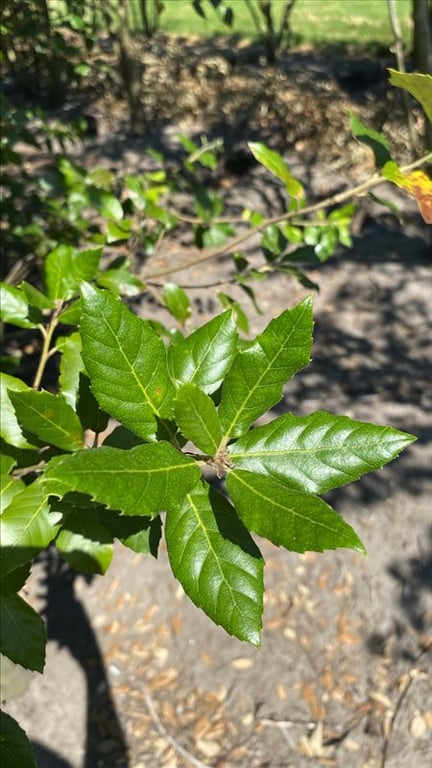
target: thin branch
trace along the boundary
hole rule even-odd
[[[396,0],[387,0],[389,18],[394,38],[394,52],[399,72],[406,73],[403,39],[397,9]],[[418,143],[417,137],[414,126],[413,118],[410,106],[407,92],[402,89],[402,96],[407,123],[410,144],[413,155],[415,154]]]
[[[161,737],[166,740],[171,747],[186,761],[195,768],[208,768],[208,765],[207,765],[193,755],[186,749],[172,736],[171,736],[162,722],[157,712],[152,698],[148,690],[143,689],[144,698],[148,711]]]
[[[63,306],[63,302],[59,301],[51,317],[49,325],[47,327],[40,325],[39,328],[43,338],[43,345],[37,370],[34,379],[32,387],[37,391],[39,388],[47,362],[55,350],[50,348],[53,335],[59,321],[59,315]]]
[[[142,277],[145,281],[146,277],[151,280],[185,270],[191,267],[225,255],[234,250],[271,225],[291,220],[299,216],[304,216],[345,202],[354,197],[363,196],[370,190],[389,181],[378,173],[374,173],[371,177],[364,182],[343,192],[338,193],[319,202],[306,207],[298,211],[291,211],[266,219],[258,226],[233,238],[223,246],[205,251],[195,258],[182,265],[167,267]],[[429,153],[409,164],[399,169],[403,174],[432,161],[432,152]]]

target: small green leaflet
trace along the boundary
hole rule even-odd
[[[220,386],[230,367],[236,353],[238,336],[233,312],[229,310],[217,316],[190,334],[187,338],[174,342],[169,349],[168,356],[169,367],[172,378],[179,383],[192,383],[208,394],[215,392]]]
[[[36,481],[17,494],[0,517],[0,538],[2,545],[0,552],[0,570],[3,575],[30,561],[55,538],[58,529],[57,524],[60,515],[49,513],[49,506],[46,500],[46,495],[39,481]]]
[[[112,509],[120,510],[127,515],[138,515],[151,516],[179,504],[198,481],[200,477],[200,470],[196,462],[178,451],[170,443],[162,442],[136,446],[126,451],[117,448],[105,447],[81,450],[71,455],[56,457],[48,463],[44,476],[44,484],[47,494],[61,497],[71,490],[90,495],[92,499]]]
[[[297,417],[291,414],[286,414],[263,426],[257,427],[230,446],[230,457],[235,468],[269,476],[292,488],[311,493],[323,493],[357,479],[365,473],[378,469],[393,459],[415,438],[392,428],[352,420],[347,417],[333,415],[322,410],[305,417]]]
[[[288,550],[302,553],[306,551],[322,551],[341,547],[350,548],[365,553],[364,546],[354,531],[331,507],[318,497],[292,489],[268,477],[241,470],[234,470],[229,472],[227,479],[227,489],[243,522],[248,529],[268,539],[277,546],[283,546]]]
[[[15,720],[3,711],[0,711],[1,751],[2,768],[37,768],[32,747],[25,733]]]
[[[69,245],[61,244],[48,254],[44,261],[44,273],[46,289],[50,299],[66,301],[72,298],[78,293],[81,282],[92,280],[97,276],[99,269],[99,263],[102,252],[102,247],[80,251]]]
[[[38,320],[31,320],[29,316],[30,308],[25,293],[17,287],[4,283],[0,283],[0,318],[2,322],[9,323],[24,328],[32,328],[37,327]]]
[[[39,672],[43,671],[45,660],[45,651],[46,637],[44,620],[21,597],[16,594],[8,597],[0,597],[1,614],[2,618],[0,625],[0,652],[11,660],[27,669]]]
[[[27,432],[36,436],[42,441],[67,451],[73,451],[83,446],[84,438],[81,422],[72,407],[60,396],[44,391],[37,392],[33,390],[18,392],[10,390],[9,396],[15,409],[17,418],[22,428]]]
[[[1,399],[1,406],[2,410],[0,422],[0,435],[9,445],[24,449],[30,449],[35,448],[27,440],[24,436],[22,430],[15,413],[15,410],[10,399],[8,391],[25,392],[31,389],[19,379],[4,373],[0,373]]]
[[[310,362],[313,323],[311,298],[307,298],[291,310],[285,311],[271,322],[248,349],[238,353],[224,381],[219,415],[224,433],[227,437],[234,438],[246,432],[254,421],[282,398],[282,389],[285,382]]]
[[[235,511],[225,499],[206,484],[200,482],[185,498],[182,504],[169,510],[166,517],[165,532],[168,554],[173,572],[193,602],[199,607],[216,623],[221,625],[230,634],[259,646],[262,623],[263,597],[263,558],[246,529],[237,518]]]
[[[61,394],[65,400],[72,408],[76,408],[78,392],[80,380],[80,374],[84,369],[84,365],[81,354],[81,336],[77,331],[68,336],[59,338],[56,343],[56,347],[61,353],[59,381]]]
[[[257,161],[265,167],[274,175],[283,181],[289,195],[294,198],[299,199],[304,198],[304,190],[302,185],[290,172],[283,158],[276,152],[259,142],[249,142],[248,146]]]
[[[201,450],[211,456],[215,456],[222,439],[222,431],[218,415],[213,400],[194,384],[188,383],[181,386],[177,394],[175,402],[175,413],[176,421],[183,435]]]
[[[390,78],[390,84],[403,89],[407,91],[421,104],[428,119],[432,122],[432,78],[431,74],[419,73],[405,73],[389,68]]]
[[[172,418],[174,389],[168,372],[165,346],[160,338],[146,322],[137,317],[122,303],[108,292],[96,289],[89,285],[84,285],[82,289],[83,295],[83,312],[81,320],[82,353],[86,369],[90,377],[93,391],[101,407],[124,424],[129,429],[144,439],[153,439],[156,433],[157,425],[156,417],[162,420]]]

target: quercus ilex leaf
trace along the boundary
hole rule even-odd
[[[165,420],[172,417],[174,388],[168,372],[164,343],[149,324],[134,315],[116,298],[107,292],[85,284],[82,289],[83,297],[83,312],[81,320],[82,354],[86,369],[90,377],[94,394],[102,408],[118,419],[128,428],[144,439],[154,439],[157,429],[157,419]]]
[[[32,768],[37,768],[32,746],[25,733],[16,721],[11,716],[0,710],[1,749],[2,768]]]
[[[224,380],[219,413],[223,431],[226,438],[236,437],[246,432],[253,422],[282,398],[282,389],[285,382],[310,362],[313,320],[311,299],[307,298],[291,310],[287,310],[270,322],[268,326],[249,348],[237,354]]]
[[[178,451],[169,443],[161,441],[157,443],[139,445],[127,451],[103,446],[99,448],[78,451],[73,454],[53,458],[47,465],[43,481],[46,494],[61,497],[72,490],[90,495],[92,499],[112,509],[119,510],[124,514],[151,516],[181,503],[185,496],[199,480],[200,470],[195,461]]]
[[[221,625],[230,634],[259,646],[263,604],[263,559],[247,530],[238,519],[234,510],[225,498],[209,487],[207,483],[199,483],[185,498],[182,504],[169,510],[166,517],[165,530],[168,554],[173,572],[191,599],[216,623]]]
[[[345,547],[364,552],[364,546],[352,528],[327,504],[320,498],[304,492],[294,490],[270,477],[259,475],[243,470],[234,470],[229,472],[227,479],[227,488],[242,521],[248,529],[268,539],[274,544],[295,552],[316,551],[321,552],[325,550]]]
[[[67,451],[72,451],[83,447],[84,436],[81,422],[72,407],[60,396],[44,391],[37,392],[33,390],[18,392],[10,390],[9,395],[15,410],[18,421],[25,432],[34,435],[42,441]]]
[[[259,426],[229,446],[230,459],[234,468],[268,476],[294,489],[321,494],[357,479],[366,473],[378,469],[393,459],[415,438],[395,429],[352,420],[348,417],[338,416],[322,411],[318,411],[308,416],[302,417],[286,414],[263,426]]]
[[[175,413],[176,421],[183,435],[194,443],[198,448],[211,456],[215,456],[222,439],[222,431],[216,408],[211,398],[203,392],[194,384],[188,383],[181,386],[176,396],[175,405]]]
[[[174,342],[168,350],[168,363],[171,376],[178,383],[193,383],[208,394],[215,392],[220,386],[229,369],[237,351],[237,341],[238,337],[233,310],[228,310],[208,322],[193,332],[186,338]]]
[[[42,672],[44,667],[46,634],[43,620],[35,610],[16,594],[7,597],[1,596],[0,601],[2,620],[0,626],[0,652],[14,662],[30,670]]]

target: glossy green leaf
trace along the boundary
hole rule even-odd
[[[134,315],[124,304],[107,292],[85,285],[83,289],[83,312],[81,320],[82,352],[86,368],[91,380],[93,391],[101,407],[145,440],[154,437],[157,426],[156,417],[163,419],[172,417],[174,389],[168,372],[165,346],[160,338],[147,323]]]
[[[0,711],[0,729],[1,733],[0,748],[0,761],[3,768],[34,768],[38,768],[36,762],[31,744],[24,731],[14,719],[3,711]]]
[[[247,431],[253,422],[281,399],[283,384],[297,372],[309,363],[312,340],[312,301],[307,298],[291,310],[287,310],[271,321],[267,327],[246,350],[238,353],[224,381],[219,415],[224,433],[227,437],[236,437]]]
[[[166,518],[165,531],[169,560],[174,574],[192,601],[197,605],[216,623],[221,625],[230,634],[259,646],[262,621],[263,587],[263,558],[247,531],[237,518],[235,511],[224,498],[206,484],[201,483],[188,494],[180,506],[169,511]]]
[[[432,120],[432,75],[419,73],[403,73],[390,68],[390,84],[408,91],[422,106],[426,115],[431,122]]]
[[[227,478],[227,488],[241,519],[248,529],[268,539],[274,544],[295,552],[316,551],[320,552],[341,547],[354,549],[364,553],[364,548],[356,533],[328,504],[318,497],[288,487],[269,477],[242,470],[231,470]]]
[[[375,157],[376,166],[379,168],[383,167],[385,163],[391,159],[388,143],[385,137],[379,132],[369,128],[366,126],[352,113],[350,119],[352,133],[358,140],[371,148]]]
[[[151,554],[156,558],[161,537],[162,527],[160,516],[152,518],[148,518],[141,516],[123,516],[116,512],[106,509],[100,514],[104,524],[110,531],[113,537],[117,538],[123,545],[138,553],[147,554]]]
[[[102,271],[97,280],[98,285],[103,288],[106,288],[113,293],[125,297],[137,296],[145,290],[145,285],[142,280],[135,275],[131,273],[127,267],[122,267],[109,269]]]
[[[1,483],[0,490],[0,515],[4,511],[16,495],[25,487],[23,481],[12,477],[10,474],[17,461],[13,458],[3,453],[0,456],[0,464],[1,468],[0,479]]]
[[[270,171],[274,175],[283,181],[289,195],[294,198],[299,199],[304,196],[304,190],[302,184],[291,174],[287,165],[280,155],[263,144],[259,142],[249,142],[248,145],[256,160]]]
[[[132,221],[129,219],[125,219],[121,221],[113,221],[111,220],[107,222],[107,242],[110,243],[116,242],[122,240],[127,240],[131,236],[132,228]]]
[[[0,575],[0,594],[4,597],[8,597],[20,591],[25,584],[30,574],[31,566],[30,562],[22,566],[20,566],[5,575]]]
[[[2,322],[9,323],[22,328],[32,328],[37,327],[38,321],[31,320],[29,317],[30,308],[25,293],[17,287],[3,283],[0,283],[0,318]]]
[[[73,568],[82,573],[95,573],[104,574],[111,563],[113,555],[112,537],[110,531],[99,521],[98,512],[96,508],[81,507],[74,505],[68,510],[56,540],[56,546],[64,559]],[[55,508],[61,511],[62,505]]]
[[[22,449],[30,449],[35,448],[27,440],[24,436],[20,425],[16,416],[14,407],[10,399],[8,391],[25,392],[31,390],[26,384],[19,379],[4,373],[0,373],[1,403],[0,436],[10,445]]]
[[[183,435],[202,451],[211,456],[215,455],[222,439],[222,431],[218,415],[213,400],[195,385],[187,382],[179,388],[175,401],[175,413],[176,421]]]
[[[44,294],[36,288],[27,282],[23,280],[20,284],[19,288],[22,290],[26,297],[28,304],[40,310],[50,310],[54,308],[54,302],[50,299]]]
[[[1,542],[0,561],[0,569],[2,574],[6,574],[31,560],[54,539],[58,530],[57,524],[59,517],[56,513],[51,514],[42,485],[37,480],[17,494],[0,517],[0,538]]]
[[[105,218],[112,219],[118,222],[122,220],[124,214],[122,206],[119,200],[115,196],[105,192],[100,195],[100,210],[102,214]]]
[[[192,313],[189,299],[186,293],[180,287],[173,283],[168,282],[164,286],[162,293],[162,298],[165,305],[176,320],[183,324]]]
[[[179,452],[170,443],[161,442],[137,446],[127,451],[109,447],[82,450],[70,455],[56,457],[48,463],[44,476],[44,485],[47,493],[61,497],[70,491],[78,491],[89,495],[95,500],[112,509],[121,510],[124,514],[152,516],[179,503],[198,481],[200,476],[200,471],[196,462]]]
[[[54,299],[68,300],[72,298],[78,293],[81,281],[89,281],[95,278],[99,270],[99,263],[103,248],[88,249],[83,251],[78,251],[72,246],[61,244],[48,254],[44,262],[44,271],[46,288],[49,298]]]
[[[0,624],[0,652],[14,662],[30,670],[42,672],[44,667],[46,637],[45,626],[42,619],[34,609],[19,596],[15,594],[8,597],[0,596],[0,603],[2,620]]]
[[[233,313],[230,309],[214,318],[197,329],[186,338],[173,343],[169,349],[168,356],[169,365],[172,378],[181,383],[189,382],[195,384],[206,393],[210,394],[218,389],[231,365],[237,349],[237,333]]]
[[[56,347],[61,353],[59,380],[61,394],[70,407],[76,409],[78,390],[79,390],[80,374],[84,369],[84,365],[81,354],[82,344],[79,332],[74,332],[70,336],[58,338],[56,342]]]
[[[269,476],[297,490],[321,494],[355,480],[368,472],[378,469],[396,457],[415,437],[391,428],[352,420],[344,416],[336,416],[321,410],[303,418],[286,414],[263,426],[257,427],[229,447],[230,457],[235,468]]]
[[[71,406],[60,396],[44,391],[29,390],[22,392],[9,391],[9,396],[14,407],[18,421],[24,430],[36,436],[42,441],[67,451],[72,451],[82,447],[84,439],[82,427],[78,417]]]

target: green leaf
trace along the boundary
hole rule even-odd
[[[175,402],[175,413],[176,421],[183,435],[194,443],[198,448],[211,456],[215,455],[222,439],[222,430],[216,408],[212,399],[194,384],[186,383],[178,390]]]
[[[54,302],[50,299],[44,294],[33,286],[25,281],[22,281],[19,287],[24,293],[26,297],[28,302],[31,306],[36,308],[40,310],[52,310],[54,307]]]
[[[292,176],[283,158],[276,152],[259,142],[249,142],[248,146],[257,161],[265,167],[274,175],[283,181],[289,195],[294,198],[299,199],[304,197],[304,190],[302,184]]]
[[[0,626],[0,652],[14,662],[30,670],[42,672],[44,667],[46,636],[44,623],[41,617],[19,596],[15,594],[8,597],[0,596],[0,603],[2,620]]]
[[[307,298],[291,310],[287,310],[273,320],[248,349],[238,353],[224,381],[219,415],[225,435],[229,437],[236,437],[245,432],[258,417],[281,400],[283,384],[298,371],[310,362],[310,352],[312,341],[312,301]]]
[[[84,369],[84,365],[81,354],[82,344],[79,332],[74,332],[70,336],[57,338],[56,347],[61,353],[59,380],[61,394],[70,407],[76,409],[77,398],[80,380],[80,374]]]
[[[105,509],[102,515],[104,524],[108,527],[113,537],[117,538],[123,545],[138,553],[151,554],[156,558],[161,537],[162,527],[160,516],[153,518],[148,518],[141,516],[122,516],[116,512]]]
[[[30,562],[17,568],[5,575],[0,575],[0,594],[4,597],[9,597],[20,591],[25,584],[30,574],[31,566]]]
[[[82,450],[70,455],[56,457],[48,463],[44,476],[44,485],[47,493],[61,497],[70,491],[78,491],[89,495],[95,500],[112,509],[120,510],[127,515],[139,515],[152,516],[181,502],[185,496],[199,480],[200,470],[196,462],[179,452],[170,443],[161,442],[150,444],[140,445],[127,451],[109,447]]]
[[[0,373],[1,400],[2,414],[0,421],[0,435],[8,444],[21,449],[32,449],[35,447],[29,443],[24,436],[15,413],[15,410],[10,399],[8,391],[25,392],[31,390],[26,384],[19,379],[4,373]]]
[[[268,539],[277,546],[284,546],[287,550],[296,552],[315,551],[321,552],[328,549],[335,549],[340,547],[351,548],[364,553],[364,548],[356,533],[332,508],[321,499],[313,495],[295,490],[283,485],[272,478],[242,470],[231,470],[227,478],[227,488],[240,517],[247,528]]]
[[[358,140],[371,148],[375,157],[376,166],[379,168],[383,167],[385,163],[391,159],[391,157],[387,141],[383,135],[379,132],[369,128],[362,123],[352,112],[350,118],[351,130],[353,134]]]
[[[22,290],[14,286],[2,283],[0,285],[0,318],[2,322],[9,323],[22,328],[36,328],[39,322],[30,320],[29,316],[30,308],[26,296]]]
[[[46,495],[40,482],[36,481],[18,493],[0,517],[1,544],[0,559],[0,569],[2,574],[6,574],[31,560],[54,539],[57,532],[58,515],[49,513],[49,506],[46,500]]]
[[[247,531],[238,519],[233,508],[224,498],[206,484],[201,483],[187,495],[182,504],[167,513],[165,531],[168,555],[173,572],[193,602],[197,605],[216,623],[221,625],[230,634],[259,646],[262,621],[263,581],[263,558]]]
[[[185,292],[180,287],[173,283],[169,282],[165,284],[162,294],[162,298],[165,305],[176,320],[177,320],[183,325],[187,318],[191,316],[191,308],[189,299]]]
[[[109,415],[101,409],[91,390],[90,381],[87,375],[81,374],[79,382],[78,399],[76,411],[84,430],[90,429],[97,434],[102,432],[107,428],[109,421]]]
[[[116,242],[122,240],[128,240],[131,235],[132,229],[132,223],[130,219],[125,219],[119,223],[111,220],[107,222],[107,243],[111,243]]]
[[[45,282],[48,295],[52,300],[59,299],[65,301],[71,299],[78,293],[81,282],[94,279],[99,272],[99,263],[103,248],[90,249],[80,252],[71,246],[63,244],[58,246],[48,254],[44,262],[44,268]]]
[[[110,532],[99,520],[97,509],[67,504],[63,502],[63,509],[67,510],[65,517],[55,543],[62,556],[71,567],[82,573],[95,573],[104,574],[111,563],[113,555],[112,537]],[[62,512],[62,504],[55,508]]]
[[[194,383],[208,395],[217,390],[224,379],[230,367],[236,353],[237,345],[237,332],[232,310],[228,310],[214,318],[196,330],[187,337],[172,344],[168,353],[168,360],[172,378],[180,383]]]
[[[122,220],[124,214],[122,206],[119,200],[114,196],[108,193],[103,192],[100,197],[100,209],[101,213],[104,217],[108,219],[112,219],[118,222]]]
[[[389,81],[391,85],[401,88],[409,92],[421,105],[428,119],[432,122],[432,77],[430,74],[412,73],[403,73],[393,69],[389,68],[390,77]]]
[[[37,766],[31,744],[23,730],[14,719],[4,712],[0,710],[0,730],[1,734],[0,745],[0,761],[3,768],[37,768]]]
[[[83,313],[81,321],[82,351],[84,362],[92,383],[93,391],[101,407],[145,440],[154,437],[156,430],[156,417],[163,419],[172,417],[174,388],[170,379],[167,366],[165,346],[159,336],[142,320],[129,311],[125,305],[108,293],[85,285],[83,289]]]
[[[2,453],[0,455],[1,471],[0,478],[1,482],[0,495],[0,513],[1,515],[15,496],[25,487],[23,481],[13,478],[10,474],[17,461],[14,458]]]
[[[25,431],[35,435],[42,441],[67,451],[72,451],[82,447],[84,439],[81,423],[73,409],[62,397],[45,391],[37,392],[33,390],[22,392],[9,391],[9,396],[15,409],[16,415],[20,424]]]
[[[145,285],[141,279],[131,273],[127,267],[123,266],[122,267],[105,270],[100,274],[97,280],[99,286],[108,290],[115,294],[128,297],[140,295],[145,289]]]
[[[229,447],[230,457],[235,468],[269,476],[291,488],[310,493],[325,493],[331,489],[356,480],[364,474],[378,469],[396,457],[415,437],[391,428],[352,420],[344,416],[336,416],[321,410],[303,418],[286,414],[263,426],[257,427]]]

